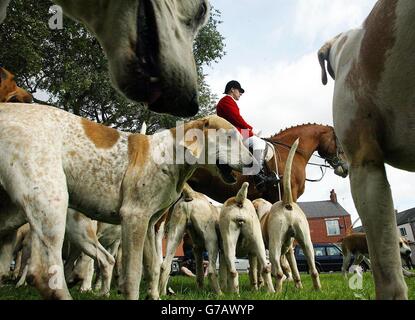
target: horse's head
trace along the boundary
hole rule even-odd
[[[320,143],[318,148],[318,152],[320,156],[324,158],[329,165],[334,169],[335,174],[344,178],[348,177],[349,167],[346,156],[336,135],[333,128],[329,126],[330,130],[325,133],[321,136]]]

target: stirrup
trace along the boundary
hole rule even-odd
[[[254,178],[256,189],[259,191],[264,190],[268,185],[272,187],[278,187],[278,185],[281,181],[281,180],[277,174],[273,171],[269,174],[271,175],[266,175],[262,169]]]
[[[272,183],[274,187],[277,187],[279,183],[280,185],[281,180],[279,176],[278,176],[276,172],[272,171],[271,172],[269,176],[267,176],[267,182]]]

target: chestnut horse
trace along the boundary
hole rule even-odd
[[[290,148],[297,138],[300,138],[300,143],[293,161],[291,179],[293,201],[295,201],[304,193],[306,177],[306,166],[315,151],[334,168],[336,174],[345,178],[348,174],[348,166],[343,157],[343,151],[340,146],[333,128],[334,127],[314,124],[304,124],[284,130],[267,140],[273,144],[277,153],[278,172],[283,174],[286,161]],[[248,194],[248,198],[252,200],[263,198],[273,203],[277,202],[279,199],[278,187],[272,186],[263,191],[256,190],[253,176],[244,176],[239,173],[234,172],[236,183],[232,185],[227,185],[204,169],[198,169],[188,182],[193,189],[204,194],[217,201],[223,203],[231,197],[235,196],[242,185],[247,180],[250,184]],[[269,169],[275,171],[275,160],[274,157],[266,163]]]

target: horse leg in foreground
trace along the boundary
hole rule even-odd
[[[319,52],[319,59],[322,67],[323,83],[327,83],[326,60],[331,75],[336,78],[333,104],[335,129],[351,165],[350,170],[351,187],[354,201],[366,231],[369,250],[376,287],[376,298],[381,299],[407,299],[407,288],[401,270],[395,214],[391,191],[387,178],[384,162],[403,170],[415,171],[415,140],[413,120],[415,116],[415,55],[415,2],[402,0],[391,1],[379,0],[361,28],[343,33],[327,43]]]

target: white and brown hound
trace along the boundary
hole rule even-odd
[[[343,239],[342,244],[343,261],[342,270],[344,277],[346,277],[349,270],[349,266],[351,261],[352,255],[354,255],[354,260],[353,265],[359,265],[364,260],[369,267],[372,267],[369,258],[369,251],[366,237],[366,233],[356,233],[347,236]],[[403,274],[408,277],[412,277],[415,275],[403,268],[406,264],[407,259],[409,258],[412,252],[409,246],[409,243],[407,239],[403,237],[399,237],[399,242],[400,254]]]
[[[65,14],[84,25],[99,41],[108,59],[110,75],[114,86],[128,98],[134,101],[147,103],[152,111],[171,114],[179,116],[194,116],[199,110],[197,73],[193,50],[193,42],[198,32],[207,21],[209,17],[210,6],[208,0],[165,0],[161,1],[141,0],[124,1],[116,0],[101,1],[97,0],[52,0],[62,7]],[[10,0],[0,0],[0,23],[3,22]]]
[[[160,291],[164,296],[167,292],[167,286],[173,258],[177,248],[183,238],[185,231],[189,234],[193,243],[193,250],[196,263],[196,276],[198,287],[202,289],[204,280],[203,263],[203,252],[207,250],[209,259],[208,274],[210,284],[215,293],[221,294],[220,288],[217,276],[216,265],[219,249],[219,239],[218,234],[219,230],[219,210],[213,205],[209,201],[206,196],[193,190],[186,184],[183,190],[183,195],[181,200],[170,209],[167,227],[167,245],[166,254],[162,266],[160,281]]]
[[[14,75],[3,67],[0,66],[0,102],[4,102],[27,103],[31,103],[33,99],[32,95],[25,90],[17,86]]]
[[[236,197],[231,198],[224,203],[220,213],[219,224],[222,241],[223,254],[224,256],[220,263],[220,271],[221,281],[228,291],[239,294],[239,279],[235,263],[236,257],[240,257],[249,256],[250,268],[249,272],[252,286],[258,290],[257,271],[257,267],[260,270],[267,290],[269,292],[275,292],[272,282],[271,275],[271,269],[266,257],[266,253],[264,243],[262,239],[261,228],[259,220],[252,202],[247,197],[247,191],[250,183],[245,182],[242,186]]]
[[[313,245],[311,239],[309,225],[306,216],[300,207],[293,200],[291,190],[291,170],[292,162],[298,146],[299,139],[292,146],[287,159],[287,164],[284,171],[283,185],[284,189],[283,199],[273,205],[269,212],[262,217],[261,222],[262,232],[265,244],[269,251],[269,258],[272,265],[272,272],[276,279],[276,292],[282,291],[282,285],[284,278],[284,273],[281,264],[281,257],[285,255],[291,268],[293,278],[297,288],[302,288],[301,280],[292,248],[294,239],[299,243],[303,250],[306,257],[313,283],[315,289],[319,290],[321,288],[318,271],[315,266]]]
[[[28,273],[28,282],[34,284],[45,298],[67,299],[71,298],[64,279],[61,253],[65,229],[66,214],[68,206],[81,212],[95,220],[122,225],[122,245],[124,293],[128,299],[138,299],[144,256],[144,266],[155,280],[158,289],[159,271],[152,269],[152,262],[157,253],[154,226],[164,211],[179,198],[184,184],[198,166],[203,166],[215,172],[229,182],[233,182],[232,169],[239,170],[255,161],[244,146],[239,132],[228,121],[216,116],[207,117],[149,136],[122,132],[87,120],[53,107],[39,105],[15,104],[0,104],[0,149],[2,153],[0,161],[0,237],[8,235],[26,222],[30,222],[32,251]],[[148,294],[155,300],[159,297],[157,289]],[[223,139],[218,132],[226,135],[230,139]],[[204,159],[211,160],[216,163],[208,164]]]
[[[377,299],[408,299],[407,286],[402,275],[393,200],[385,169],[385,163],[403,170],[415,171],[415,54],[415,1],[405,0],[379,0],[361,28],[342,33],[325,44],[318,53],[323,75],[323,84],[327,83],[326,60],[329,73],[336,79],[333,102],[335,130],[350,163],[351,188],[355,204],[367,233],[367,238],[375,282]]]
[[[91,290],[92,277],[94,273],[94,261],[96,262],[100,272],[100,284],[103,284],[99,288],[99,295],[109,295],[112,273],[115,263],[115,255],[118,248],[121,237],[120,226],[99,223],[72,209],[68,209],[66,224],[65,239],[70,248],[70,254],[65,260],[65,277],[68,285],[73,285],[82,280],[80,291],[85,292]],[[18,274],[19,280],[16,287],[22,286],[25,283],[30,262],[31,252],[31,242],[30,225],[26,224],[18,229],[14,252],[15,260],[21,250],[21,264],[15,267],[20,270]]]

